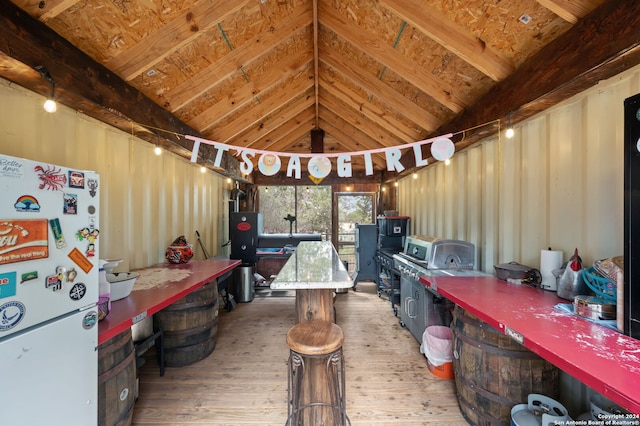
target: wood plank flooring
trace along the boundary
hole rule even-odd
[[[295,322],[295,297],[256,297],[251,303],[239,303],[232,312],[220,311],[216,348],[209,357],[190,366],[167,368],[164,377],[160,377],[158,368],[152,357],[140,370],[140,395],[134,410],[133,425],[234,425],[285,425],[287,411],[287,366],[288,350],[285,340],[286,333]],[[388,301],[377,296],[375,284],[361,281],[356,292],[338,294],[336,300],[337,324],[343,328],[345,335],[344,353],[346,366],[346,384],[347,413],[353,425],[468,425],[458,410],[454,381],[437,378],[428,371],[426,359],[419,351],[419,344],[407,330],[400,327]]]

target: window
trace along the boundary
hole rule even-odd
[[[331,186],[260,186],[259,191],[259,210],[263,215],[263,231],[268,234],[277,233],[321,233],[323,240],[331,241]],[[290,215],[297,219],[291,222],[286,219]]]

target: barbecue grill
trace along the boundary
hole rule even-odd
[[[474,244],[465,241],[437,238],[425,236],[413,235],[406,237],[403,251],[393,254],[394,266],[400,273],[400,324],[408,329],[418,341],[422,342],[422,335],[427,326],[436,325],[450,325],[452,303],[426,288],[418,279],[423,275],[467,275],[476,268],[476,253]]]

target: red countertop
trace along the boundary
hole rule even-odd
[[[513,337],[530,350],[608,398],[635,414],[640,414],[640,342],[617,331],[554,308],[557,304],[571,302],[557,297],[556,293],[521,285],[513,284],[488,276],[478,277],[422,276],[419,281],[500,331]]]
[[[98,323],[99,334],[98,343],[101,344],[129,328],[134,324],[157,312],[207,283],[230,271],[240,264],[240,260],[216,259],[198,261],[191,261],[185,264],[160,264],[133,271],[140,274],[130,295],[123,299],[113,302],[108,317]]]

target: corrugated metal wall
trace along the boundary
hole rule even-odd
[[[418,170],[416,181],[410,176],[399,181],[398,206],[399,214],[411,216],[411,233],[447,238],[463,239],[474,243],[478,248],[480,269],[493,274],[493,264],[514,260],[533,267],[539,267],[540,251],[549,247],[564,251],[566,261],[574,249],[578,248],[584,262],[590,266],[594,260],[623,254],[623,160],[623,100],[640,91],[640,67],[636,67],[528,120],[515,126],[516,136],[512,139],[494,137],[454,155],[449,167],[440,162]]]
[[[224,177],[210,171],[201,174],[200,168],[187,160],[165,151],[159,157],[154,154],[152,145],[130,135],[60,105],[56,113],[50,114],[43,110],[41,97],[0,79],[0,153],[74,168],[97,171],[101,177],[100,194],[101,198],[99,252],[101,258],[121,258],[125,260],[117,269],[124,271],[163,262],[165,249],[177,236],[184,235],[196,250],[196,258],[203,258],[195,233],[198,230],[210,256],[225,254],[221,248],[228,238],[227,201],[231,187]]]

